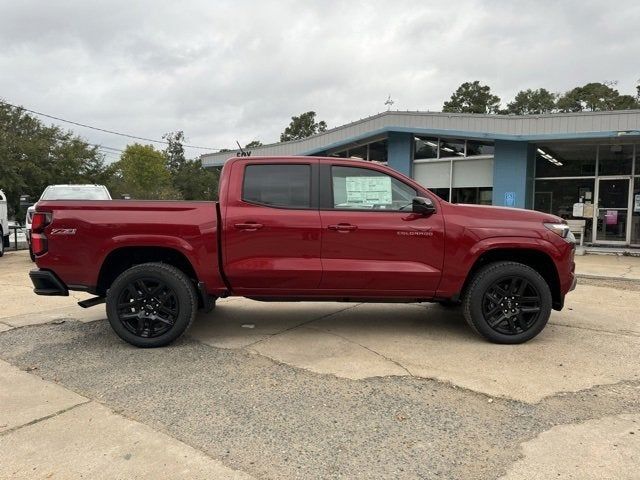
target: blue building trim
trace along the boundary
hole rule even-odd
[[[496,140],[495,145],[493,177],[493,205],[521,208],[532,208],[532,197],[534,176],[535,146],[525,141]]]
[[[620,131],[605,131],[532,135],[508,134],[502,134],[479,132],[474,132],[459,130],[429,129],[409,127],[390,126],[347,138],[343,140],[302,152],[298,155],[313,155],[368,139],[377,136],[398,133],[406,133],[412,135],[421,135],[438,137],[459,138],[474,140],[487,140],[492,141],[502,140],[526,142],[537,142],[561,140],[599,139],[604,138],[616,138],[640,135],[640,131],[627,131],[622,136]]]
[[[387,150],[387,164],[392,168],[407,176],[411,177],[412,173],[413,145],[413,133],[408,133],[390,132],[388,137]]]

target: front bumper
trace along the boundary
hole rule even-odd
[[[29,272],[30,278],[34,286],[34,292],[39,295],[56,296],[69,296],[69,291],[66,285],[52,271],[39,269],[34,269]]]

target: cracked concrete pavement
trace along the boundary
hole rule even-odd
[[[104,307],[81,310],[70,297],[44,309],[47,297],[26,296],[28,264],[18,255],[10,259],[11,273],[0,275],[0,301],[16,304],[0,322],[0,358],[36,375],[66,387],[88,403],[81,408],[101,407],[94,418],[110,414],[180,441],[190,456],[212,461],[211,468],[229,468],[229,475],[249,474],[259,478],[499,478],[576,478],[631,478],[639,470],[640,354],[640,284],[627,279],[623,289],[614,281],[595,278],[581,280],[562,312],[553,312],[550,324],[538,338],[521,346],[497,346],[485,342],[468,330],[459,310],[426,304],[262,303],[241,299],[222,299],[213,313],[199,316],[188,336],[170,348],[151,351],[133,349],[115,337],[104,320]],[[0,456],[7,452],[16,456],[12,468],[34,461],[43,472],[57,463],[52,455],[35,462],[36,450],[21,450],[9,439],[26,427],[0,435]],[[44,435],[37,450],[59,448]],[[103,448],[98,440],[87,435],[86,445]],[[26,429],[21,440],[40,434]],[[140,452],[141,465],[153,461]],[[0,412],[8,401],[0,395]],[[42,384],[30,391],[48,391]],[[568,444],[572,453],[562,455]]]

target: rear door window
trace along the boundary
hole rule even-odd
[[[259,165],[249,165],[245,166],[242,200],[248,202],[283,208],[293,208],[298,209],[311,208],[311,166],[306,164],[261,164]]]

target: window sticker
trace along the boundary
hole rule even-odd
[[[347,204],[354,204],[368,205],[381,204],[392,204],[392,190],[391,177],[387,176],[377,176],[373,177],[361,176],[348,177],[346,179]]]

